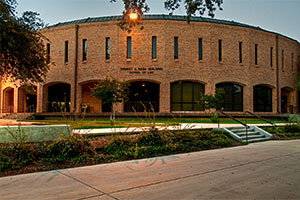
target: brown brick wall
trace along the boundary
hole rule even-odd
[[[131,33],[122,30],[116,25],[116,21],[88,23],[79,24],[78,53],[77,107],[78,112],[81,104],[88,100],[95,108],[97,103],[86,96],[87,92],[81,88],[84,83],[103,79],[107,76],[112,76],[124,80],[133,81],[140,80],[156,82],[160,84],[160,113],[170,113],[170,83],[181,80],[191,80],[205,84],[205,93],[210,94],[214,93],[216,84],[223,82],[230,82],[237,83],[243,86],[244,94],[244,110],[253,111],[253,86],[261,84],[270,86],[273,90],[273,113],[277,113],[277,90],[276,75],[277,71],[276,54],[276,34],[250,28],[203,22],[192,22],[188,24],[184,21],[156,20],[147,20],[143,22],[144,29],[140,30],[139,26],[134,28]],[[55,28],[43,29],[42,33],[50,40],[51,48],[51,59],[53,63],[44,83],[38,86],[38,112],[46,112],[45,103],[47,99],[47,85],[55,83],[67,83],[71,85],[71,93],[72,111],[74,107],[75,25],[69,25]],[[280,35],[278,39],[279,92],[283,87],[291,89],[290,105],[297,105],[297,91],[297,61],[300,55],[300,43]],[[136,74],[121,70],[121,68],[132,68],[132,72],[141,67],[162,68],[161,70]],[[127,61],[126,56],[127,35],[132,37],[132,59]],[[152,48],[152,36],[157,36],[157,59],[153,61],[151,56]],[[179,37],[179,59],[174,60],[174,36]],[[110,37],[110,60],[105,60],[105,37]],[[198,61],[198,37],[203,39],[203,61]],[[87,61],[82,61],[82,39],[87,39]],[[69,62],[64,64],[64,46],[67,39],[69,43]],[[218,39],[222,39],[222,63],[218,59]],[[254,64],[254,49],[256,43],[258,47],[258,65]],[[239,42],[242,42],[242,52],[243,62],[239,64]],[[281,68],[281,52],[284,48],[284,72]],[[270,66],[270,47],[273,47],[273,67]],[[123,107],[119,104],[117,112],[123,112]],[[292,52],[294,58],[293,71],[291,60]]]

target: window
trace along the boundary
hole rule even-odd
[[[284,72],[284,50],[282,48],[282,72]]]
[[[66,64],[68,61],[68,41],[65,41],[65,60],[64,60]]]
[[[83,39],[83,61],[86,61],[87,59],[87,39]]]
[[[174,59],[178,59],[178,37],[174,37]]]
[[[218,48],[219,52],[219,62],[222,62],[222,40],[219,40],[218,42],[219,50]]]
[[[254,102],[253,100],[254,106],[254,112],[272,112],[272,88],[266,86],[260,85],[256,86],[255,85],[253,91],[254,97]]]
[[[198,41],[198,58],[199,60],[203,60],[202,45],[202,38],[199,38]]]
[[[271,47],[270,50],[270,66],[273,67],[273,47]]]
[[[105,58],[106,60],[110,59],[110,38],[108,37],[106,38],[105,53]]]
[[[131,59],[131,37],[127,37],[127,59]]]
[[[158,37],[154,36],[152,38],[152,59],[157,59],[157,38]]]
[[[239,63],[242,63],[242,42],[239,42]]]
[[[223,105],[224,111],[243,111],[243,87],[239,85],[231,83],[219,83],[221,84],[217,84],[216,87],[217,88],[223,89],[225,93],[224,96],[224,100]]]
[[[204,94],[204,85],[199,83],[186,81],[180,81],[171,84],[171,111],[199,111],[203,110],[198,103],[200,100],[201,94]]]
[[[258,63],[258,44],[255,44],[255,65],[259,64]]]
[[[294,55],[292,52],[291,57],[291,61],[292,73],[294,69],[293,70],[294,66],[294,61],[293,63],[294,57],[293,59]]]
[[[50,43],[47,43],[47,49],[46,47],[47,55],[47,61],[50,61]]]

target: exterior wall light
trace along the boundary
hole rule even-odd
[[[130,13],[130,15],[129,16],[131,20],[136,20],[138,17],[137,13]]]

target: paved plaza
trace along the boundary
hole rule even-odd
[[[300,140],[292,140],[288,141],[270,141],[250,144],[243,146],[175,155],[138,160],[67,169],[13,176],[0,178],[0,194],[1,200],[14,199],[30,200],[51,199],[87,199],[92,200],[131,199],[211,199],[300,199]]]

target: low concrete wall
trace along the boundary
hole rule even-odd
[[[68,125],[39,125],[37,126],[4,126],[0,127],[0,143],[4,143],[21,142],[22,140],[26,142],[35,142],[50,141],[56,138],[58,138],[62,136],[67,136],[71,134],[71,127]]]

